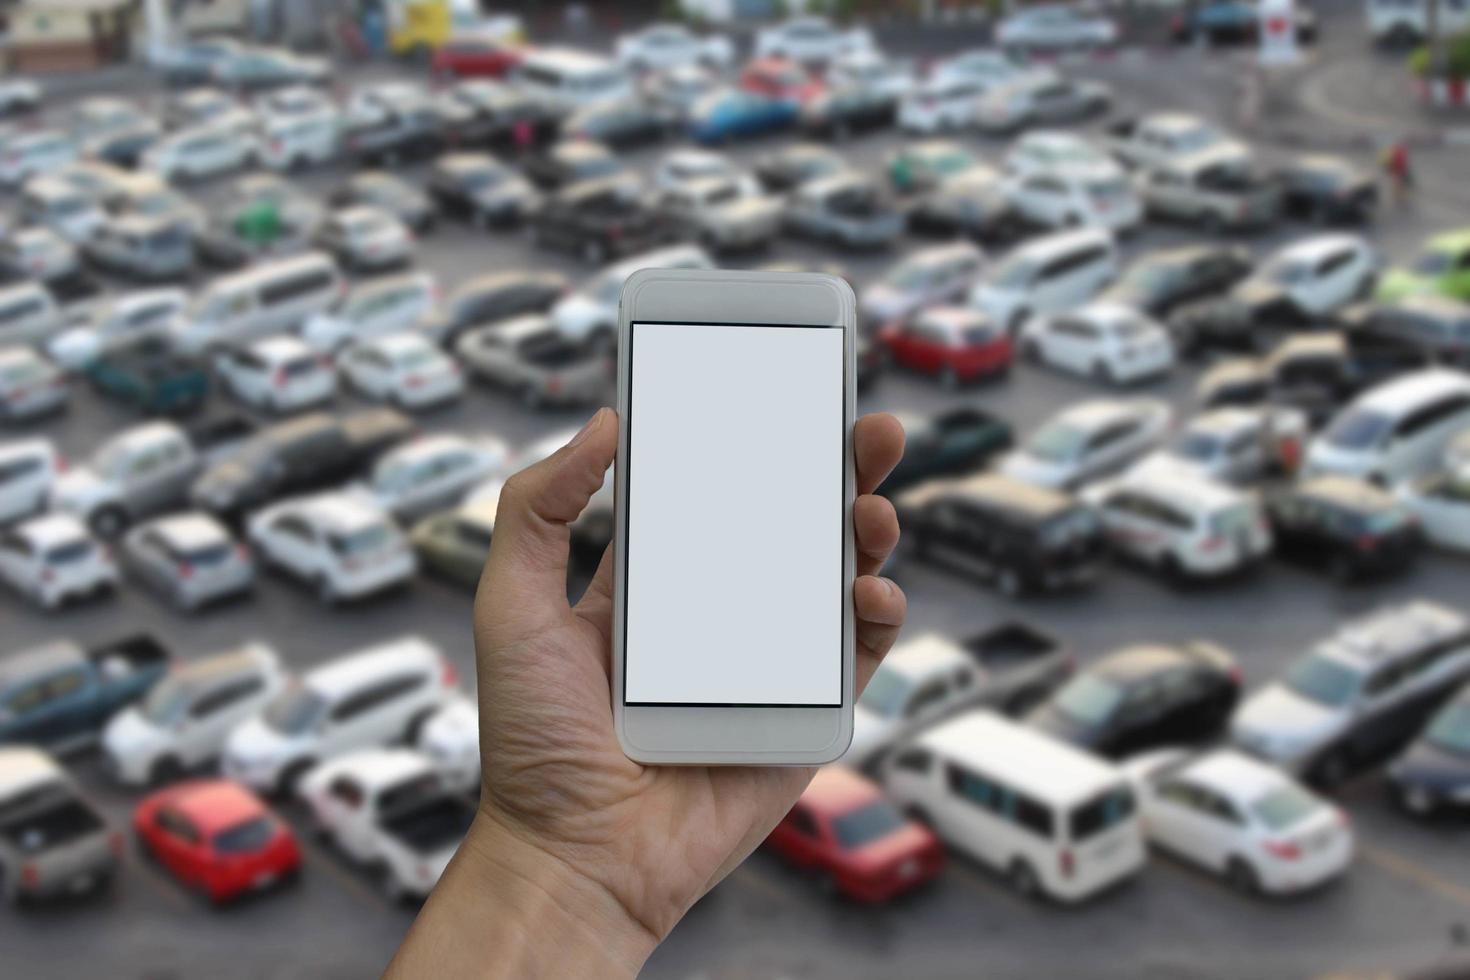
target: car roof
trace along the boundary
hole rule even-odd
[[[1080,429],[1094,431],[1123,420],[1142,416],[1150,409],[1160,403],[1147,399],[1127,400],[1119,399],[1095,399],[1071,405],[1053,417],[1052,421],[1064,421],[1067,425]]]
[[[145,526],[158,534],[174,547],[184,548],[199,547],[232,540],[228,531],[217,519],[203,512],[188,512],[158,518]]]
[[[371,501],[349,491],[331,491],[311,497],[301,498],[285,505],[285,509],[293,509],[329,532],[341,534],[346,534],[389,521],[387,515]]]
[[[923,310],[915,317],[916,321],[953,334],[980,326],[990,325],[990,318],[983,312],[970,307],[951,305],[930,307]]]
[[[1225,406],[1206,411],[1197,415],[1186,424],[1185,430],[1192,433],[1202,433],[1225,438],[1238,434],[1242,431],[1260,429],[1264,423],[1264,416],[1260,410],[1238,406]]]
[[[1290,778],[1276,767],[1232,749],[1217,749],[1200,755],[1176,771],[1179,776],[1204,784],[1243,804],[1254,802],[1270,792],[1290,782]]]
[[[65,776],[65,771],[50,755],[40,749],[27,746],[0,746],[0,791],[13,795],[18,794],[35,786]]]
[[[1470,317],[1470,304],[1441,293],[1431,292],[1411,294],[1385,306],[1448,319],[1461,319]]]
[[[921,506],[935,499],[951,496],[968,497],[980,496],[997,503],[1004,509],[1038,522],[1046,520],[1078,505],[1074,498],[1062,492],[1017,480],[999,473],[981,473],[970,476],[928,480],[899,494],[896,502],[909,506]]]
[[[1470,636],[1470,624],[1464,615],[1448,607],[1424,600],[1416,600],[1400,605],[1383,607],[1355,620],[1344,623],[1334,634],[1317,647],[1317,651],[1334,659],[1371,666],[1451,640],[1462,641]]]
[[[1441,368],[1427,368],[1405,374],[1370,389],[1353,404],[1356,408],[1382,411],[1395,414],[1452,393],[1470,393],[1470,374],[1456,370]]]
[[[11,365],[20,365],[45,362],[41,355],[32,348],[16,346],[18,347],[0,348],[0,366]]]
[[[67,640],[57,640],[11,654],[0,660],[0,689],[21,680],[82,664],[85,660],[85,655],[77,643]]]
[[[893,648],[883,662],[882,668],[885,672],[896,673],[912,679],[925,676],[936,670],[967,662],[969,658],[963,649],[951,639],[936,632],[926,632],[902,641]]]
[[[1084,228],[1052,232],[1024,240],[1009,253],[1013,256],[1018,255],[1031,261],[1042,261],[1058,252],[1103,244],[1111,248],[1114,244],[1113,236],[1105,229],[1098,227]]]
[[[188,442],[187,436],[179,426],[173,423],[164,421],[155,421],[136,425],[119,433],[104,444],[122,446],[132,449],[139,445],[144,445],[159,441]]]
[[[1277,257],[1299,260],[1314,261],[1328,253],[1344,248],[1367,249],[1366,242],[1358,235],[1343,233],[1330,233],[1316,235],[1286,245],[1276,253]]]
[[[442,662],[442,656],[436,648],[423,638],[415,636],[404,636],[341,656],[316,667],[303,675],[302,684],[331,699],[351,691],[361,682],[389,672],[398,672],[406,667],[420,669],[437,669]]]
[[[1364,480],[1347,476],[1331,474],[1316,477],[1300,482],[1295,490],[1299,495],[1319,499],[1351,510],[1362,511],[1376,511],[1397,505],[1395,499],[1381,488]]]
[[[930,246],[912,251],[893,265],[890,270],[905,266],[947,262],[957,258],[971,258],[980,259],[983,255],[978,247],[967,241],[961,240],[944,244]]]
[[[452,174],[458,174],[463,172],[490,169],[499,172],[508,172],[509,168],[488,154],[481,152],[456,152],[441,156],[436,162],[435,166]]]
[[[87,529],[78,518],[70,514],[57,512],[45,514],[27,521],[13,528],[13,533],[28,540],[38,548],[49,548],[57,545],[90,539]]]
[[[391,357],[427,350],[440,351],[426,336],[416,332],[404,331],[369,340],[366,344]]]
[[[394,748],[368,748],[346,753],[331,760],[323,766],[322,773],[332,779],[345,776],[360,784],[369,796],[403,780],[434,772],[433,764],[425,755],[412,749],[398,747]]]
[[[61,177],[52,175],[39,175],[26,182],[21,190],[24,195],[45,199],[56,198],[84,198],[90,202],[91,199],[87,192]]]
[[[453,433],[438,433],[425,435],[397,447],[384,456],[380,465],[386,466],[425,459],[447,452],[455,452],[473,448],[473,444],[463,436]]]
[[[259,641],[248,641],[234,649],[194,660],[177,662],[170,667],[167,675],[168,679],[194,687],[203,688],[222,678],[230,678],[243,674],[279,666],[279,656],[275,649]]]
[[[546,314],[531,313],[511,317],[485,326],[481,330],[512,344],[527,337],[547,332],[554,329],[552,321]]]
[[[1149,115],[1139,124],[1150,129],[1178,132],[1202,127],[1210,128],[1211,124],[1202,118],[1192,114],[1176,112],[1162,112]]]
[[[37,455],[51,456],[55,454],[55,447],[51,440],[45,437],[31,437],[0,443],[0,460],[10,460]]]
[[[1120,486],[1148,495],[1161,498],[1191,513],[1209,512],[1245,504],[1250,498],[1240,490],[1210,477],[1183,468],[1159,467],[1136,470],[1119,481]]]
[[[1046,734],[1001,717],[987,710],[975,710],[937,725],[920,736],[917,743],[943,757],[1005,779],[1046,804],[1063,807],[1079,804],[1120,785],[1123,777],[1114,767]]]
[[[849,812],[859,807],[883,798],[882,792],[875,783],[843,765],[828,765],[819,769],[800,797],[801,804],[819,812],[833,816]]]
[[[1334,331],[1316,332],[1290,335],[1268,354],[1266,360],[1269,366],[1276,366],[1280,361],[1293,357],[1305,355],[1324,355],[1337,357],[1344,356],[1347,351],[1347,341],[1342,333]]]
[[[312,354],[312,348],[295,335],[282,334],[266,337],[246,346],[251,352],[264,359],[274,361],[282,361],[296,358],[304,354]]]
[[[1158,673],[1184,664],[1196,662],[1195,658],[1180,648],[1163,644],[1136,644],[1119,649],[1089,666],[1085,670],[1126,684],[1144,679]]]
[[[160,804],[180,812],[196,825],[202,835],[208,837],[269,812],[264,803],[243,785],[228,779],[204,779],[187,782],[168,788],[160,794]]]

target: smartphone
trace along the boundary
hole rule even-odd
[[[856,307],[852,289],[840,278],[823,274],[644,269],[630,276],[621,293],[618,344],[619,448],[615,473],[615,595],[613,625],[613,712],[620,744],[630,759],[649,764],[818,765],[840,757],[851,740],[854,695],[853,542],[852,526]]]

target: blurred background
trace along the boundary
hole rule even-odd
[[[906,536],[888,571],[909,592],[910,627],[860,705],[853,751],[823,774],[767,844],[695,907],[646,965],[649,978],[1470,976],[1470,697],[1463,558],[1470,536],[1470,221],[1467,8],[1457,0],[1138,0],[1117,4],[677,0],[660,3],[0,0],[0,974],[31,977],[365,976],[381,971],[465,829],[478,783],[469,605],[505,475],[557,448],[612,391],[610,330],[623,277],[650,264],[819,269],[848,277],[861,297],[860,410],[897,412],[909,433],[909,456],[887,484]],[[576,525],[570,595],[578,595],[610,534],[610,491]]]

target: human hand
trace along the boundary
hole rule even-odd
[[[616,413],[604,408],[566,447],[510,479],[502,492],[490,553],[474,606],[483,776],[480,816],[414,930],[434,934],[420,946],[450,946],[472,956],[462,932],[425,923],[450,892],[484,887],[514,891],[518,903],[538,909],[536,920],[517,928],[526,937],[543,934],[557,914],[585,924],[599,975],[635,972],[691,905],[748,856],[793,804],[815,770],[783,767],[661,767],[636,764],[622,753],[613,725],[610,673],[613,575],[611,545],[580,602],[567,602],[568,527],[599,487],[617,449]],[[853,596],[857,626],[856,682],[859,693],[893,643],[906,614],[906,599],[896,585],[876,574],[898,541],[898,522],[891,503],[872,492],[902,457],[903,429],[891,415],[869,415],[854,427],[857,498],[853,510],[857,560]],[[551,949],[542,958],[519,961],[519,975],[553,974],[567,970]],[[412,934],[393,965],[408,970],[411,961],[446,973],[444,956],[414,960]],[[565,933],[548,941],[569,956],[577,936]],[[467,927],[485,930],[484,918],[460,917]]]

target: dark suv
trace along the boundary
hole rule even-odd
[[[673,226],[659,211],[652,207],[640,188],[618,178],[577,184],[550,197],[530,222],[533,239],[538,245],[571,251],[597,267],[612,258],[648,250],[673,238]]]

